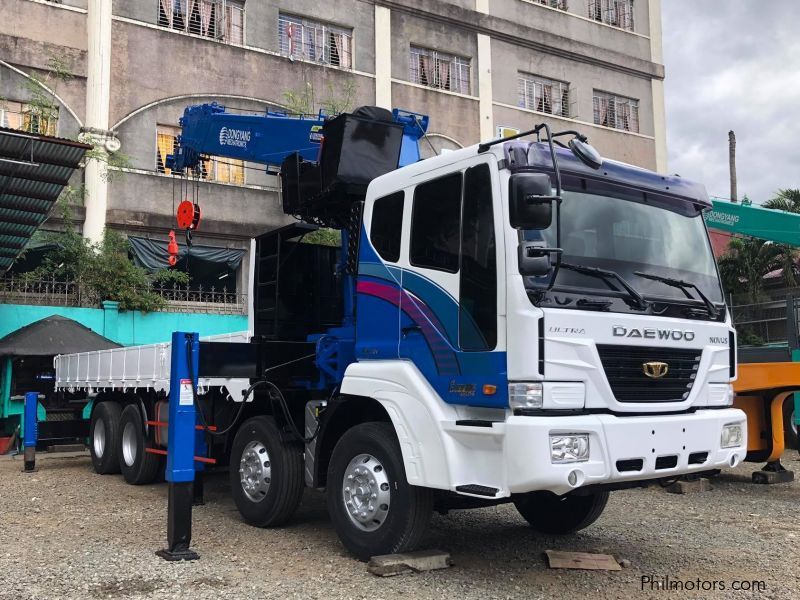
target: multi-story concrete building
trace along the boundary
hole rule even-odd
[[[163,241],[174,224],[173,202],[180,199],[180,188],[165,171],[163,160],[172,147],[178,119],[187,104],[213,101],[248,110],[280,109],[310,95],[314,110],[320,103],[398,107],[431,115],[426,152],[459,147],[494,137],[502,126],[524,130],[545,119],[558,129],[580,129],[604,155],[653,169],[666,169],[660,0],[328,0],[77,0],[0,0],[0,125],[28,126],[69,138],[89,131],[98,140],[116,138],[129,164],[109,182],[102,163],[89,164],[85,172],[86,199],[76,213],[88,237],[98,239],[104,226]],[[244,248],[249,237],[283,221],[275,178],[259,167],[222,160],[208,161],[198,190],[204,218],[196,243]],[[58,107],[57,121],[30,117],[31,75],[53,85]],[[66,66],[73,77],[63,82],[47,75],[52,56]]]

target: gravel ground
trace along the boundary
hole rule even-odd
[[[206,505],[194,510],[193,548],[201,554],[199,562],[167,563],[153,554],[166,543],[166,485],[127,486],[120,476],[94,475],[88,455],[38,455],[36,474],[22,474],[22,458],[0,457],[0,599],[57,598],[317,598],[321,599],[382,598],[565,598],[797,598],[800,587],[800,524],[796,517],[800,504],[800,483],[763,486],[749,484],[749,475],[756,465],[746,465],[715,479],[712,492],[682,496],[670,494],[659,488],[615,492],[597,524],[567,539],[540,536],[529,530],[511,505],[434,516],[424,547],[449,550],[456,566],[444,571],[379,578],[366,573],[365,565],[350,558],[340,545],[327,518],[322,495],[308,490],[292,525],[278,530],[263,530],[244,525],[228,495],[226,473],[210,474],[206,486]],[[548,570],[541,554],[547,549],[609,553],[632,564],[618,572]],[[641,577],[723,582],[724,592],[641,591]],[[766,592],[731,592],[734,580],[763,580]],[[800,461],[795,451],[784,456],[784,464],[800,473]]]

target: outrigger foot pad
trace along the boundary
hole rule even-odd
[[[181,549],[169,550],[167,549],[156,551],[156,555],[168,561],[186,561],[197,560],[200,558],[199,554],[187,548],[185,549]]]
[[[752,482],[756,484],[769,484],[786,483],[794,481],[794,472],[784,468],[780,461],[769,462],[761,471],[752,472]]]

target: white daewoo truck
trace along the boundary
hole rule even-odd
[[[702,185],[603,159],[575,132],[554,133],[544,125],[526,134],[545,137],[540,141],[498,140],[397,167],[401,133],[390,117],[373,108],[327,121],[319,164],[289,155],[282,168],[283,208],[300,222],[263,235],[254,243],[251,343],[201,343],[195,404],[203,423],[218,430],[208,436],[207,456],[229,466],[231,492],[244,519],[258,526],[276,526],[289,520],[306,486],[325,490],[331,519],[344,545],[358,558],[412,549],[421,542],[431,511],[512,503],[536,531],[565,534],[588,526],[600,516],[612,490],[735,466],[746,457],[746,415],[732,406],[737,347],[702,215],[711,206]],[[165,418],[165,384],[151,385],[134,348],[126,348],[111,362],[104,352],[56,358],[57,386],[90,391],[94,400],[90,445],[97,472],[123,471],[129,483],[151,482],[164,463],[143,448],[165,444],[158,425]],[[342,249],[300,242],[318,224],[342,229]],[[169,365],[169,344],[155,363]],[[556,141],[566,133],[572,138],[567,146]]]

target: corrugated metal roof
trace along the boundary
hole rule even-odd
[[[59,195],[87,151],[91,146],[65,139],[29,133],[0,127],[0,272],[4,272],[12,265],[36,230],[49,216]]]

